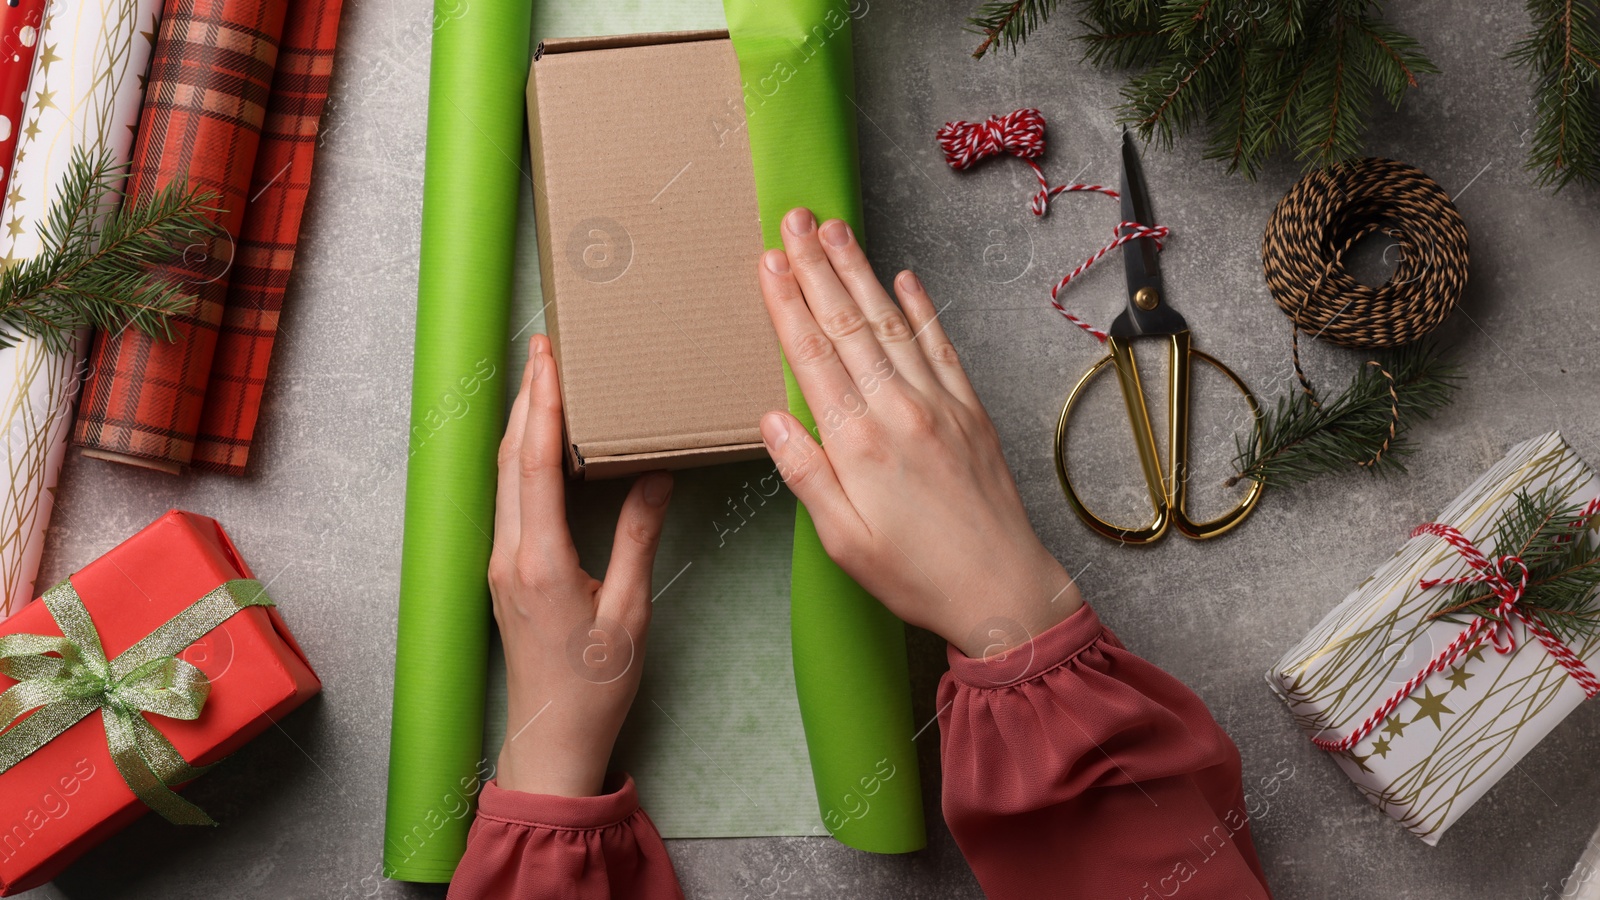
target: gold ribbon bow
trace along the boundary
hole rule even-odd
[[[260,582],[243,579],[224,582],[112,660],[108,660],[90,615],[69,579],[53,586],[42,598],[62,635],[17,634],[0,637],[0,672],[19,682],[0,695],[0,775],[95,711],[101,711],[111,756],[122,778],[141,801],[175,824],[216,825],[207,814],[169,789],[203,774],[204,769],[191,766],[164,735],[148,722],[143,712],[183,720],[198,719],[210,691],[210,682],[201,670],[176,655],[245,607],[273,605]]]

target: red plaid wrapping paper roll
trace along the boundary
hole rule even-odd
[[[236,245],[242,227],[288,0],[166,0],[153,58],[130,170],[128,197],[135,201],[179,178],[216,193],[220,212],[213,218],[226,237],[214,237],[152,274],[186,282],[196,299],[189,313],[170,319],[177,340],[169,342],[131,330],[96,337],[74,436],[88,455],[174,472],[191,462]]]
[[[285,293],[291,276],[302,218],[308,194],[321,121],[329,92],[342,0],[297,0],[292,5],[284,31],[251,186],[250,202],[239,239],[192,461],[194,467],[243,475],[249,455]]]

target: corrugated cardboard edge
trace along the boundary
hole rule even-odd
[[[550,340],[553,349],[559,347],[557,311],[553,302],[552,274],[554,270],[552,241],[550,236],[548,198],[543,187],[546,182],[545,164],[535,74],[538,66],[530,66],[529,79],[525,90],[530,140],[530,156],[534,193],[536,244],[541,277],[541,292],[546,333]],[[576,449],[569,443],[568,463],[569,473],[582,470],[577,464]],[[545,42],[541,42],[536,60],[545,53]],[[556,356],[558,366],[563,366],[558,350]]]
[[[694,30],[604,36],[542,39],[537,46],[525,91],[529,126],[537,244],[546,329],[559,368],[562,364],[560,356],[559,323],[551,278],[546,273],[554,272],[553,244],[550,236],[548,198],[543,188],[546,178],[537,89],[537,62],[548,54],[728,39],[728,30]],[[619,477],[662,468],[684,468],[713,463],[748,461],[765,455],[764,445],[758,442],[692,449],[615,455],[586,460],[576,445],[567,440],[566,464],[569,476],[584,480]]]
[[[535,63],[548,54],[555,53],[691,42],[695,41],[727,39],[729,34],[728,30],[693,30],[687,31],[644,33],[621,35],[543,39],[538,44],[534,57]]]
[[[675,446],[663,448],[654,436],[612,440],[590,441],[578,448],[580,454],[590,460],[650,455],[664,455],[708,452],[760,442],[758,425],[753,424],[746,427],[694,433],[684,432],[677,433]]]
[[[611,456],[581,462],[580,475],[586,479],[616,478],[664,468],[685,468],[707,463],[731,463],[763,458],[768,455],[763,443],[733,444],[695,450],[679,450]]]

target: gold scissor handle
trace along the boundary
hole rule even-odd
[[[1192,348],[1191,333],[1186,330],[1166,336],[1169,351],[1168,430],[1168,470],[1163,474],[1131,340],[1115,336],[1108,338],[1109,353],[1082,375],[1065,402],[1057,425],[1055,451],[1056,469],[1064,492],[1075,513],[1094,531],[1121,543],[1150,544],[1160,539],[1171,528],[1194,540],[1215,538],[1237,526],[1254,508],[1262,492],[1263,483],[1253,480],[1241,502],[1217,518],[1195,523],[1187,513],[1187,487],[1190,381],[1190,359],[1199,358],[1224,374],[1247,401],[1259,439],[1260,409],[1256,398],[1237,375],[1210,355]],[[1153,511],[1153,518],[1145,525],[1129,529],[1102,519],[1086,507],[1072,484],[1066,464],[1066,441],[1071,412],[1086,386],[1108,366],[1115,367]]]

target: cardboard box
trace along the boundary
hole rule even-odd
[[[43,884],[92,847],[149,811],[125,783],[111,759],[103,717],[93,712],[0,776],[0,897]],[[191,721],[146,714],[188,762],[205,767],[229,755],[320,691],[320,683],[276,608],[251,607],[240,611],[178,655],[202,670],[212,685],[200,718]],[[70,577],[97,631],[107,657],[113,659],[221,583],[233,579],[254,577],[215,519],[173,510]],[[37,599],[0,625],[0,634],[61,634],[52,615]],[[175,847],[195,839],[172,826]],[[0,673],[0,692],[16,682]]]
[[[762,303],[756,272],[762,241],[737,58],[725,32],[681,32],[601,38],[554,39],[541,42],[530,72],[528,96],[539,254],[547,326],[562,375],[570,467],[577,476],[590,479],[756,458],[764,454],[757,425],[764,411],[787,408],[779,345]]]

